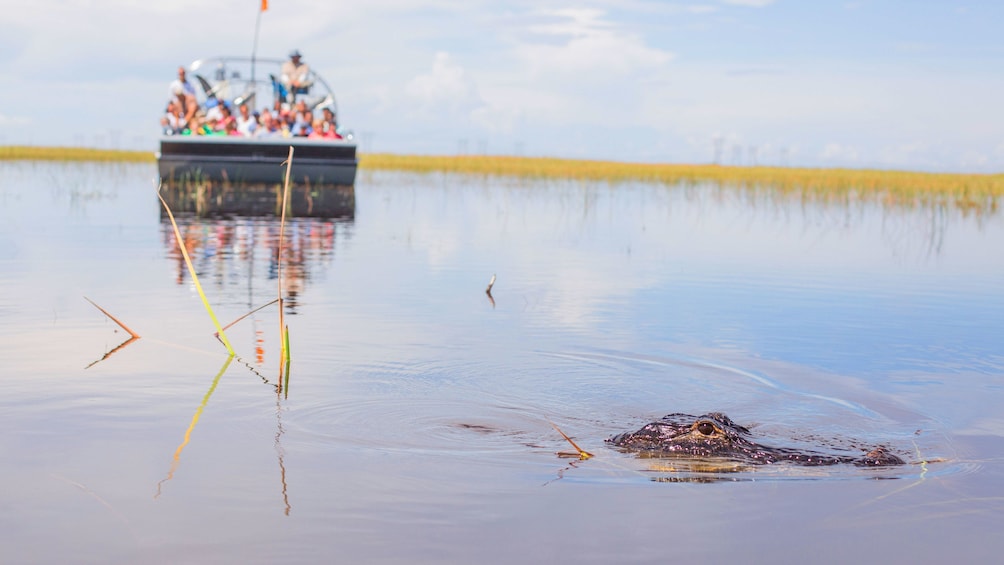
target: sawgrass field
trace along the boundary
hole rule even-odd
[[[424,173],[452,173],[548,180],[583,180],[616,183],[629,182],[645,182],[678,185],[710,184],[735,188],[766,189],[841,200],[849,198],[874,199],[905,204],[913,202],[950,202],[966,208],[996,209],[998,199],[1004,195],[1004,174],[961,174],[862,169],[836,169],[754,166],[745,167],[704,164],[656,164],[531,157],[489,156],[444,156],[377,154],[360,154],[359,159],[361,170],[393,170]],[[0,146],[0,160],[13,160],[153,162],[155,158],[153,152],[64,147]]]

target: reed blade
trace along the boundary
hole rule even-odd
[[[158,186],[157,194],[171,222],[179,249],[182,254],[189,272],[204,306],[217,329],[217,336],[224,345],[231,356],[235,355],[234,351],[209,303],[207,298],[198,279],[195,269],[183,241],[184,241],[172,212],[169,206],[160,193],[160,186]]]
[[[287,160],[284,162],[286,169],[280,217],[280,228],[277,255],[278,302],[279,304],[279,321],[281,348],[280,360],[287,360],[287,345],[284,330],[286,326],[284,320],[284,306],[282,297],[283,289],[282,261],[284,237],[284,230],[287,208],[287,204],[289,197],[289,189],[292,163],[294,151],[294,147],[290,146]]]

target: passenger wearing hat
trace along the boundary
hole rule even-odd
[[[284,63],[281,70],[282,76],[281,81],[286,88],[289,98],[289,103],[295,101],[296,94],[301,93],[306,93],[312,83],[309,79],[309,75],[310,71],[309,66],[301,61],[302,56],[298,50],[294,50],[290,55],[290,60]]]

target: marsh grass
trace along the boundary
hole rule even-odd
[[[0,160],[24,160],[121,162],[155,162],[155,154],[150,151],[115,150],[75,147],[12,146],[0,146]]]
[[[425,173],[445,172],[489,176],[502,176],[543,180],[581,180],[617,183],[640,182],[688,186],[706,185],[755,190],[771,190],[794,196],[828,200],[867,199],[896,204],[951,202],[964,208],[996,209],[997,202],[1004,194],[1004,175],[933,173],[863,169],[828,169],[637,163],[541,158],[490,156],[415,156],[384,154],[369,154],[360,157],[360,168],[372,170],[392,170]]]
[[[840,169],[672,164],[659,164],[509,156],[456,156],[365,154],[359,156],[360,168],[366,170],[388,170],[427,173],[440,172],[533,179],[598,181],[611,183],[642,182],[689,186],[709,184],[744,189],[769,189],[800,198],[876,200],[885,204],[952,203],[964,209],[997,211],[998,202],[1004,195],[1004,174],[975,174],[933,173],[869,169]],[[67,147],[3,146],[0,150],[0,160],[103,161],[154,162],[154,152]]]

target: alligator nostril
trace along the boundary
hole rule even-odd
[[[709,422],[700,422],[697,426],[697,430],[704,435],[710,436],[714,433],[715,429],[714,425]]]

